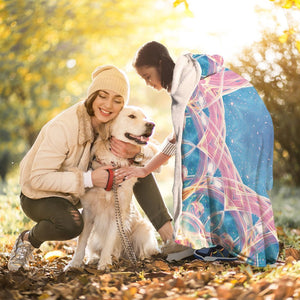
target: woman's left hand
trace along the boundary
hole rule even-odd
[[[125,168],[126,167],[118,169],[115,172],[115,176],[117,180],[127,180],[134,177],[142,178],[147,176],[148,174],[146,168],[142,167],[129,167]]]
[[[140,146],[136,145],[135,145],[121,141],[113,137],[112,136],[110,143],[111,148],[111,152],[118,157],[129,159],[127,158],[133,158],[136,154],[140,152],[141,148]]]

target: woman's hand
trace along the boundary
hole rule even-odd
[[[108,173],[107,169],[112,169],[115,167],[111,166],[103,166],[105,167],[100,167],[92,171],[92,174],[91,172],[93,186],[97,187],[106,188],[108,180]],[[120,180],[117,179],[114,171],[114,176],[115,182],[118,186],[123,180],[123,178]]]
[[[135,145],[121,141],[113,137],[112,136],[110,143],[111,148],[111,152],[118,157],[124,158],[129,159],[127,158],[132,158],[141,151],[141,147],[137,145]]]
[[[115,171],[115,174],[116,178],[118,181],[122,180],[127,180],[131,178],[136,177],[142,178],[147,176],[149,173],[145,167],[129,167],[125,168],[121,168]]]

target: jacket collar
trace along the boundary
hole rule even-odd
[[[77,113],[79,128],[79,141],[78,139],[79,144],[83,144],[87,142],[93,143],[94,139],[94,135],[91,121],[91,117],[88,115],[84,102],[80,102],[77,109]]]

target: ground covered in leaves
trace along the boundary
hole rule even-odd
[[[102,299],[184,299],[231,299],[238,300],[253,299],[257,300],[266,299],[278,300],[285,299],[300,299],[300,251],[293,248],[285,249],[284,261],[280,261],[274,266],[269,266],[265,268],[255,268],[240,262],[224,263],[215,262],[209,263],[196,260],[192,257],[182,261],[169,263],[161,255],[139,262],[135,268],[130,262],[125,260],[114,262],[109,271],[100,271],[90,266],[80,270],[64,272],[63,269],[71,258],[74,250],[75,245],[73,241],[66,243],[53,243],[48,251],[37,250],[34,254],[34,260],[29,271],[21,270],[15,273],[9,272],[7,268],[7,263],[11,246],[7,247],[0,255],[0,299],[36,299],[40,300],[77,299],[87,300]]]

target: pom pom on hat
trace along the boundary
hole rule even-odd
[[[120,95],[124,98],[124,104],[128,103],[129,93],[129,81],[126,74],[123,71],[112,65],[103,65],[105,66],[100,66],[96,68],[92,74],[92,82],[88,89],[87,94],[87,98],[93,93],[99,90],[111,90]]]

